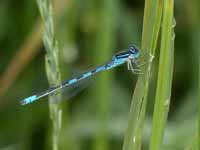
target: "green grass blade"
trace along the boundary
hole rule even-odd
[[[116,4],[119,3],[115,0],[104,0],[100,1],[96,1],[97,7],[96,9],[102,8],[98,14],[99,16],[96,36],[94,50],[95,48],[95,53],[93,56],[95,65],[101,64],[103,62],[105,62],[111,58],[113,54],[113,49],[115,36],[116,24],[116,17],[112,15],[117,13],[116,12]],[[94,90],[94,95],[96,106],[95,105],[96,111],[96,117],[98,120],[99,127],[97,134],[95,135],[94,146],[93,150],[107,150],[109,149],[108,132],[106,128],[109,119],[111,107],[111,92],[112,76],[112,72],[107,72],[102,74],[97,78]]]
[[[53,18],[52,1],[50,0],[37,0],[38,6],[43,20],[44,26],[44,33],[43,40],[46,51],[45,61],[47,77],[49,82],[50,86],[54,86],[60,84],[61,82],[61,77],[59,67],[58,47],[57,42],[55,39],[54,25]],[[61,128],[62,116],[62,111],[61,107],[59,103],[57,103],[61,98],[61,94],[56,94],[58,95],[53,95],[49,96],[50,117],[52,120],[53,125],[52,130],[52,149],[54,150],[58,150],[59,145],[58,147],[59,136]]]
[[[197,52],[196,52],[198,56],[197,60],[198,58],[198,91],[197,89],[198,95],[198,140],[200,141],[200,41],[199,43],[200,39],[200,18],[199,20],[200,16],[200,1],[198,0],[196,0],[196,11],[197,9],[196,14],[197,12],[196,16],[197,16],[196,18],[197,22],[196,26],[197,34]],[[200,150],[200,143],[199,141],[198,144],[198,150]]]
[[[135,90],[132,99],[129,121],[128,126],[124,140],[123,149],[124,150],[137,150],[141,149],[142,137],[142,128],[144,123],[145,113],[147,101],[148,90],[150,79],[150,75],[152,63],[149,63],[146,67],[146,71],[144,75],[140,76],[137,82]],[[142,49],[143,53],[149,53],[152,58],[154,57],[157,43],[158,35],[160,28],[161,16],[163,4],[163,0],[146,0],[145,3],[145,8],[143,25],[142,44]]]
[[[188,145],[184,150],[199,150],[198,146],[199,142],[199,139],[197,135],[194,135],[191,140],[189,144]]]
[[[157,85],[156,96],[154,109],[153,120],[153,124],[152,133],[150,141],[150,150],[159,150],[161,149],[164,132],[165,127],[167,119],[170,101],[171,94],[172,80],[173,73],[174,55],[174,39],[175,35],[173,29],[174,25],[173,18],[174,20],[173,15],[174,1],[172,0],[164,0],[163,19],[162,27],[161,42],[161,46],[159,64],[158,74]]]

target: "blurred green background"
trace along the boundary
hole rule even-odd
[[[49,110],[47,98],[26,106],[21,106],[19,102],[21,99],[48,88],[45,69],[44,60],[45,51],[42,42],[40,14],[35,0],[22,0],[18,1],[10,0],[0,0],[0,48],[1,52],[0,59],[0,138],[0,149],[10,150],[51,149],[51,122],[49,118]],[[117,52],[127,49],[131,44],[135,44],[140,47],[144,6],[144,1],[140,0],[110,0],[106,1],[90,0],[56,0],[54,4],[55,17],[54,15],[56,39],[58,40],[60,53],[60,64],[62,80],[68,79],[72,77],[106,62]],[[63,123],[60,141],[60,149],[80,150],[93,149],[99,150],[116,149],[122,149],[124,133],[127,127],[131,98],[138,75],[133,75],[124,65],[110,71],[104,72],[97,75],[89,86],[77,94],[69,101],[62,101],[63,113]],[[197,18],[196,1],[175,0],[175,11],[176,25],[175,32],[176,36],[175,43],[175,61],[173,83],[169,117],[165,132],[163,149],[176,150],[187,148],[197,135],[197,50],[197,31],[200,30],[197,25]],[[148,146],[150,133],[154,99],[157,63],[159,54],[159,48],[153,64],[152,81],[149,95],[147,113],[144,128],[144,136],[143,147],[145,150]],[[64,95],[63,99],[68,99]]]

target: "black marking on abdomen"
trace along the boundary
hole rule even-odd
[[[81,75],[75,78],[77,79],[78,80],[79,80],[85,76]]]
[[[90,72],[93,74],[95,74],[97,69],[95,69]]]

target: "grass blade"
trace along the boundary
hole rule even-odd
[[[184,150],[200,150],[198,149],[199,139],[197,135],[194,135],[191,140],[189,144],[188,145]]]
[[[93,56],[94,62],[97,65],[103,63],[101,62],[105,62],[111,58],[113,54],[112,50],[113,50],[115,35],[116,27],[116,17],[112,15],[117,13],[116,12],[117,6],[118,1],[114,0],[105,0],[99,1],[97,0],[95,4],[96,8],[96,10],[100,8],[102,8],[101,9],[97,15],[99,24],[98,22],[96,37],[94,44],[95,43],[94,47],[95,51]],[[110,117],[111,104],[110,102],[111,96],[111,92],[112,76],[112,72],[107,72],[103,74],[102,74],[97,78],[96,83],[94,89],[94,96],[96,108],[95,113],[96,111],[96,117],[98,120],[99,125],[100,125],[97,133],[95,136],[93,147],[94,150],[108,150],[109,148],[108,132],[106,128],[107,125]]]
[[[199,20],[200,14],[200,1],[198,0],[195,1],[196,7],[196,16],[197,24],[196,22],[197,37],[197,52],[196,52],[198,56],[197,60],[198,58],[198,91],[197,89],[198,95],[197,93],[198,97],[198,139],[197,137],[198,141],[200,140],[200,91],[199,93],[200,89],[200,41],[199,43],[200,39],[200,27],[199,29],[200,23],[200,18]],[[200,150],[200,143],[199,141],[198,144],[198,150]]]
[[[54,27],[53,16],[52,5],[52,1],[50,0],[37,0],[38,6],[43,20],[44,26],[44,34],[43,39],[44,45],[46,49],[46,54],[45,58],[46,64],[46,70],[47,76],[50,86],[54,86],[60,84],[61,82],[61,77],[59,67],[58,47],[57,42],[55,39]],[[55,94],[57,95],[53,95],[49,96],[49,98],[50,118],[51,118],[53,123],[52,140],[52,149],[54,150],[58,150],[58,141],[61,128],[62,116],[62,111],[61,107],[59,103],[57,103],[61,98],[61,94]]]
[[[173,15],[174,1],[172,0],[164,0],[163,18],[162,29],[161,42],[161,46],[159,64],[158,74],[157,85],[156,96],[154,109],[153,120],[153,124],[152,133],[150,141],[150,150],[157,150],[161,149],[164,132],[165,127],[167,119],[170,101],[171,94],[172,80],[173,73],[174,55],[174,39],[175,35],[173,29],[174,25],[173,18],[174,20]]]
[[[146,67],[146,71],[144,75],[140,76],[137,82],[135,90],[132,99],[129,121],[128,126],[124,140],[123,150],[141,149],[142,133],[142,126],[144,122],[145,115],[145,111],[147,102],[148,89],[150,80],[150,75],[152,63],[149,63]],[[160,28],[161,16],[163,4],[163,0],[146,0],[145,3],[145,8],[143,25],[142,44],[142,49],[143,53],[149,54],[153,58],[155,54],[155,51],[157,43],[158,35]]]

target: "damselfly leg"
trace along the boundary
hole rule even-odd
[[[143,74],[139,68],[137,67],[135,67],[137,66],[133,64],[136,64],[131,60],[129,59],[127,62],[127,66],[128,70],[130,70],[135,74]]]

